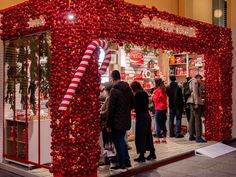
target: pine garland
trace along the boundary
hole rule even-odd
[[[47,98],[49,93],[49,88],[50,70],[50,62],[51,58],[50,47],[50,36],[48,33],[45,38],[42,40],[41,41],[41,52],[40,52],[42,56],[47,58],[47,61],[44,66],[42,63],[40,66],[40,77],[41,83],[40,90],[43,94],[45,98]]]
[[[43,93],[44,97],[47,97],[49,93],[49,88],[50,66],[50,60],[51,56],[50,51],[50,36],[51,35],[47,34],[40,38],[40,43],[41,47],[40,56],[39,55],[39,47],[38,38],[35,37],[27,38],[24,37],[16,40],[17,41],[10,41],[9,45],[7,46],[6,53],[5,61],[8,65],[7,76],[7,94],[5,98],[6,103],[10,104],[12,110],[14,107],[14,98],[13,100],[14,92],[14,80],[20,84],[19,91],[21,95],[21,105],[25,105],[27,101],[28,94],[30,94],[30,98],[29,101],[32,107],[34,114],[36,114],[36,94],[37,87],[36,82],[39,78],[38,77],[38,57],[46,57],[47,61],[45,64],[40,65],[40,91]],[[29,68],[30,84],[28,84],[27,67],[27,60],[31,61]],[[17,47],[19,51],[17,55]]]
[[[5,61],[8,65],[7,76],[7,94],[5,98],[5,102],[10,104],[12,106],[9,108],[13,109],[14,107],[14,101],[13,97],[14,87],[14,74],[16,73],[15,56],[16,51],[15,50],[15,45],[13,41],[10,41],[10,42],[6,49],[6,56]]]

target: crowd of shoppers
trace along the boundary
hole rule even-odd
[[[181,133],[182,118],[182,114],[185,108],[189,125],[189,140],[191,141],[195,140],[199,143],[203,143],[207,141],[202,138],[202,124],[201,119],[203,103],[200,89],[202,76],[197,74],[195,78],[187,78],[187,81],[183,84],[183,88],[177,81],[175,76],[170,76],[170,84],[166,87],[162,79],[155,79],[155,88],[152,89],[151,96],[146,92],[138,81],[133,81],[130,85],[126,82],[120,80],[121,78],[119,70],[114,70],[111,74],[112,83],[105,87],[106,97],[105,101],[101,109],[101,119],[103,143],[103,147],[106,153],[110,155],[110,163],[116,159],[117,164],[110,167],[111,170],[125,170],[131,166],[130,158],[128,150],[128,144],[126,140],[127,131],[131,129],[131,111],[134,110],[136,114],[135,135],[135,144],[138,157],[134,159],[134,161],[141,162],[156,159],[154,143],[166,143],[167,129],[166,125],[168,108],[169,108],[169,137],[182,138],[185,136]],[[154,112],[155,128],[156,135],[155,141],[153,141],[152,130],[152,121],[150,113]],[[154,109],[149,109],[153,102]],[[146,151],[149,151],[149,155],[145,157]]]

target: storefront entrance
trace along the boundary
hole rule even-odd
[[[50,65],[50,89],[49,94],[50,100],[49,105],[50,111],[52,138],[51,148],[52,162],[51,172],[67,176],[90,176],[96,174],[98,165],[99,152],[98,137],[100,132],[99,128],[99,110],[100,106],[98,101],[100,81],[97,64],[94,59],[89,62],[89,66],[80,82],[76,93],[67,111],[61,112],[58,108],[72,78],[75,70],[79,65],[86,48],[91,41],[98,38],[104,38],[121,46],[125,44],[148,47],[152,49],[171,50],[179,55],[186,51],[190,54],[204,55],[205,97],[205,134],[207,139],[219,141],[231,138],[232,118],[231,108],[232,102],[232,69],[231,65],[232,59],[232,49],[231,30],[176,16],[168,13],[159,11],[155,8],[149,9],[143,6],[132,5],[119,0],[102,0],[98,2],[90,0],[65,2],[61,0],[50,1],[44,0],[26,1],[18,6],[2,11],[2,37],[5,41],[35,33],[49,30],[51,34],[51,45],[50,50],[52,54]],[[34,110],[39,121],[42,108],[40,90],[33,89],[38,97],[35,102],[29,99],[25,99],[25,92],[27,87],[23,87],[23,92],[16,96],[16,92],[21,82],[17,83],[16,71],[12,82],[14,83],[9,92],[9,98],[13,95],[17,97],[8,102],[14,101],[23,95],[22,103],[18,105],[25,111],[18,116],[17,103],[14,104],[14,110],[12,116],[13,122],[6,123],[5,127],[9,128],[8,133],[12,141],[12,147],[19,152],[11,151],[6,152],[12,157],[30,160],[30,154],[26,155],[30,148],[21,141],[29,140],[29,134],[28,105]],[[190,72],[188,66],[183,63],[170,64],[168,74],[172,72],[180,77]],[[26,80],[28,87],[32,78],[29,71],[22,67],[22,63],[15,57],[13,65],[16,70],[16,64],[20,66],[23,73],[21,79],[23,84]],[[37,165],[42,163],[41,155],[37,155],[36,161]],[[22,124],[17,119],[21,116],[26,116]],[[149,70],[142,74],[146,77],[153,73]],[[41,66],[41,60],[38,56],[38,73]],[[139,78],[141,73],[136,72],[134,77]],[[41,78],[37,77],[38,84],[42,82]],[[37,147],[40,147],[41,138],[39,138]],[[138,57],[137,52],[133,50],[133,55]],[[19,46],[19,54],[24,50]],[[35,127],[44,127],[40,123]],[[128,72],[126,77],[133,77]],[[149,87],[147,82],[144,87]],[[30,66],[34,66],[31,61]],[[7,66],[12,66],[10,62]],[[27,100],[32,101],[28,104]],[[20,134],[22,138],[18,139]],[[16,132],[20,133],[16,136]]]

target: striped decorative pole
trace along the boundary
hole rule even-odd
[[[61,103],[59,107],[59,110],[66,111],[68,106],[70,103],[77,88],[79,83],[85,72],[89,62],[95,50],[99,47],[103,48],[105,51],[105,57],[100,68],[99,67],[99,72],[101,75],[105,73],[110,62],[111,58],[111,54],[109,49],[107,43],[103,40],[98,39],[91,42],[88,46],[85,52],[81,62],[78,67],[74,76]]]
[[[67,0],[67,5],[70,9],[71,0]]]

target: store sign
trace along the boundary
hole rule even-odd
[[[37,27],[44,26],[46,22],[44,16],[41,15],[38,19],[34,19],[30,18],[28,24],[29,24],[29,28],[33,28]]]
[[[129,54],[130,58],[130,64],[137,65],[139,65],[144,64],[144,60],[143,56],[142,51],[136,50],[130,50]]]
[[[157,29],[160,29],[166,32],[170,32],[183,35],[190,37],[196,37],[196,28],[192,27],[189,27],[175,24],[165,20],[160,19],[156,17],[154,17],[151,21],[150,19],[146,14],[143,19],[141,21],[141,26],[145,28],[146,27]]]

